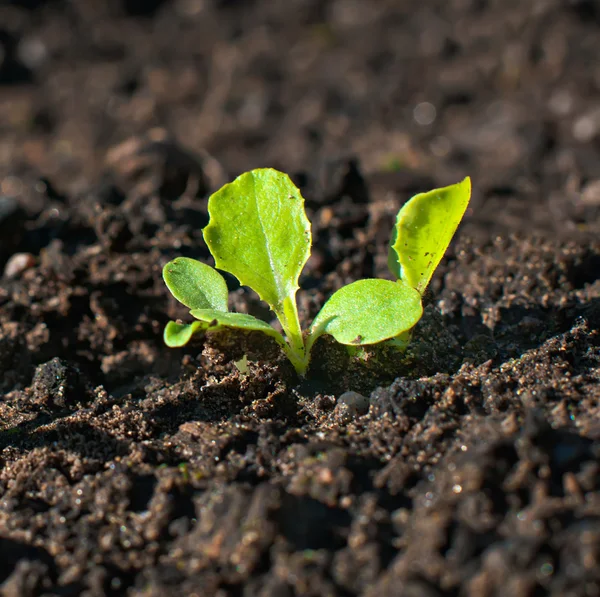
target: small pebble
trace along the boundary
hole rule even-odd
[[[4,271],[4,278],[16,278],[26,270],[32,267],[36,264],[36,259],[31,253],[15,253],[10,257],[5,266]]]
[[[584,114],[577,118],[574,123],[572,129],[572,133],[576,140],[580,142],[591,142],[596,136],[600,129],[600,109],[595,109]]]
[[[366,397],[354,391],[346,391],[338,397],[335,409],[335,415],[339,422],[346,423],[357,417],[367,414],[369,410],[370,404],[369,398]]]
[[[582,188],[581,195],[581,199],[583,203],[592,206],[596,206],[600,205],[600,179],[592,181],[588,183]]]
[[[426,126],[430,125],[435,121],[437,113],[435,106],[429,102],[422,102],[415,107],[413,111],[413,118],[418,124],[422,126]]]

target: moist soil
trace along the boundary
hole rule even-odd
[[[296,0],[288,2],[207,0],[83,2],[16,0],[0,5],[0,406],[0,591],[7,596],[110,596],[519,597],[600,595],[600,14],[598,1],[438,0],[429,2]],[[260,165],[282,168],[302,187],[315,241],[298,293],[301,318],[306,325],[333,290],[360,277],[387,277],[387,242],[397,209],[414,193],[472,176],[474,193],[466,218],[430,286],[425,313],[405,354],[371,350],[357,360],[330,340],[319,340],[308,376],[302,381],[270,342],[257,335],[212,335],[177,351],[165,348],[161,333],[168,319],[189,318],[161,281],[161,266],[180,254],[212,262],[201,236],[209,193],[241,172]],[[268,319],[272,316],[258,298],[229,278],[232,308]]]

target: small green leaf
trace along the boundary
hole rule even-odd
[[[197,332],[205,328],[206,326],[203,322],[197,321],[190,324],[180,324],[169,320],[164,331],[164,340],[166,345],[172,348],[181,347],[187,344],[193,335]]]
[[[216,267],[232,274],[244,285],[251,287],[275,312],[290,340],[297,350],[302,350],[302,341],[295,300],[299,275],[310,254],[311,237],[310,224],[305,214],[303,197],[288,176],[273,169],[257,169],[242,175],[212,195],[208,203],[210,222],[203,232],[205,240],[216,262]]]
[[[348,345],[363,345],[377,343],[397,336],[413,327],[418,321],[422,314],[421,296],[415,289],[401,281],[396,282],[380,279],[364,279],[345,286],[333,294],[315,318],[310,330],[307,352],[317,338],[324,333],[332,335],[338,342]]]
[[[234,328],[249,331],[260,331],[276,339],[279,344],[286,345],[285,341],[281,334],[267,323],[248,314],[229,312],[223,312],[211,309],[193,309],[190,312],[193,317],[204,323],[207,331],[215,331],[225,327]]]
[[[163,266],[163,278],[168,288],[175,298],[190,309],[205,309],[210,308],[220,311],[228,311],[228,290],[224,278],[213,268],[199,261],[184,257],[179,257]]]
[[[398,350],[405,351],[409,345],[412,339],[412,330],[408,330],[395,337],[388,340],[386,344],[393,347]]]
[[[444,254],[466,210],[471,194],[471,180],[467,176],[462,182],[446,187],[415,195],[400,209],[390,245],[388,260],[389,268],[395,276],[402,279],[423,294],[433,274]]]

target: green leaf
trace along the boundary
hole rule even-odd
[[[401,281],[396,282],[380,279],[363,279],[347,285],[333,294],[317,315],[311,326],[307,349],[308,351],[316,338],[325,333],[333,336],[338,342],[348,345],[363,345],[377,343],[397,336],[413,327],[419,320],[422,314],[421,296],[415,289]]]
[[[276,339],[279,344],[286,345],[285,341],[281,334],[267,323],[248,314],[229,312],[223,312],[212,309],[193,309],[190,312],[193,317],[204,323],[206,331],[216,331],[222,328],[228,327],[248,331],[260,331]]]
[[[390,245],[388,260],[389,268],[395,276],[402,279],[423,294],[433,274],[444,254],[466,210],[471,194],[471,180],[467,176],[462,182],[446,187],[415,195],[400,209]]]
[[[393,338],[389,339],[386,343],[391,346],[401,351],[405,351],[409,345],[412,339],[412,330],[408,330]]]
[[[287,175],[272,169],[257,169],[242,175],[212,195],[208,203],[210,222],[203,232],[205,240],[216,262],[216,267],[232,274],[244,285],[251,287],[276,313],[287,335],[298,350],[302,348],[301,333],[295,301],[299,275],[310,254],[311,237],[310,224],[304,212],[304,200],[298,190]]]
[[[190,324],[180,324],[169,320],[164,331],[164,340],[166,345],[172,348],[181,347],[187,344],[193,335],[197,332],[205,328],[206,326],[203,322],[197,321]]]
[[[210,308],[220,311],[228,311],[228,290],[224,278],[213,268],[199,261],[184,257],[179,257],[163,266],[163,278],[168,288],[175,298],[190,309],[201,309]]]

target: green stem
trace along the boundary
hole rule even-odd
[[[286,354],[294,366],[299,375],[304,375],[308,365],[304,341],[298,315],[296,303],[294,294],[285,298],[280,309],[276,310],[275,312],[281,324],[287,339],[288,344],[285,350]]]
[[[300,355],[304,355],[305,349],[303,337],[294,296],[287,296],[282,303],[282,309],[275,312],[281,324],[291,348]]]
[[[284,352],[294,367],[296,371],[300,376],[304,376],[306,372],[308,365],[308,360],[304,354],[301,355],[295,351],[288,343],[283,348]]]

